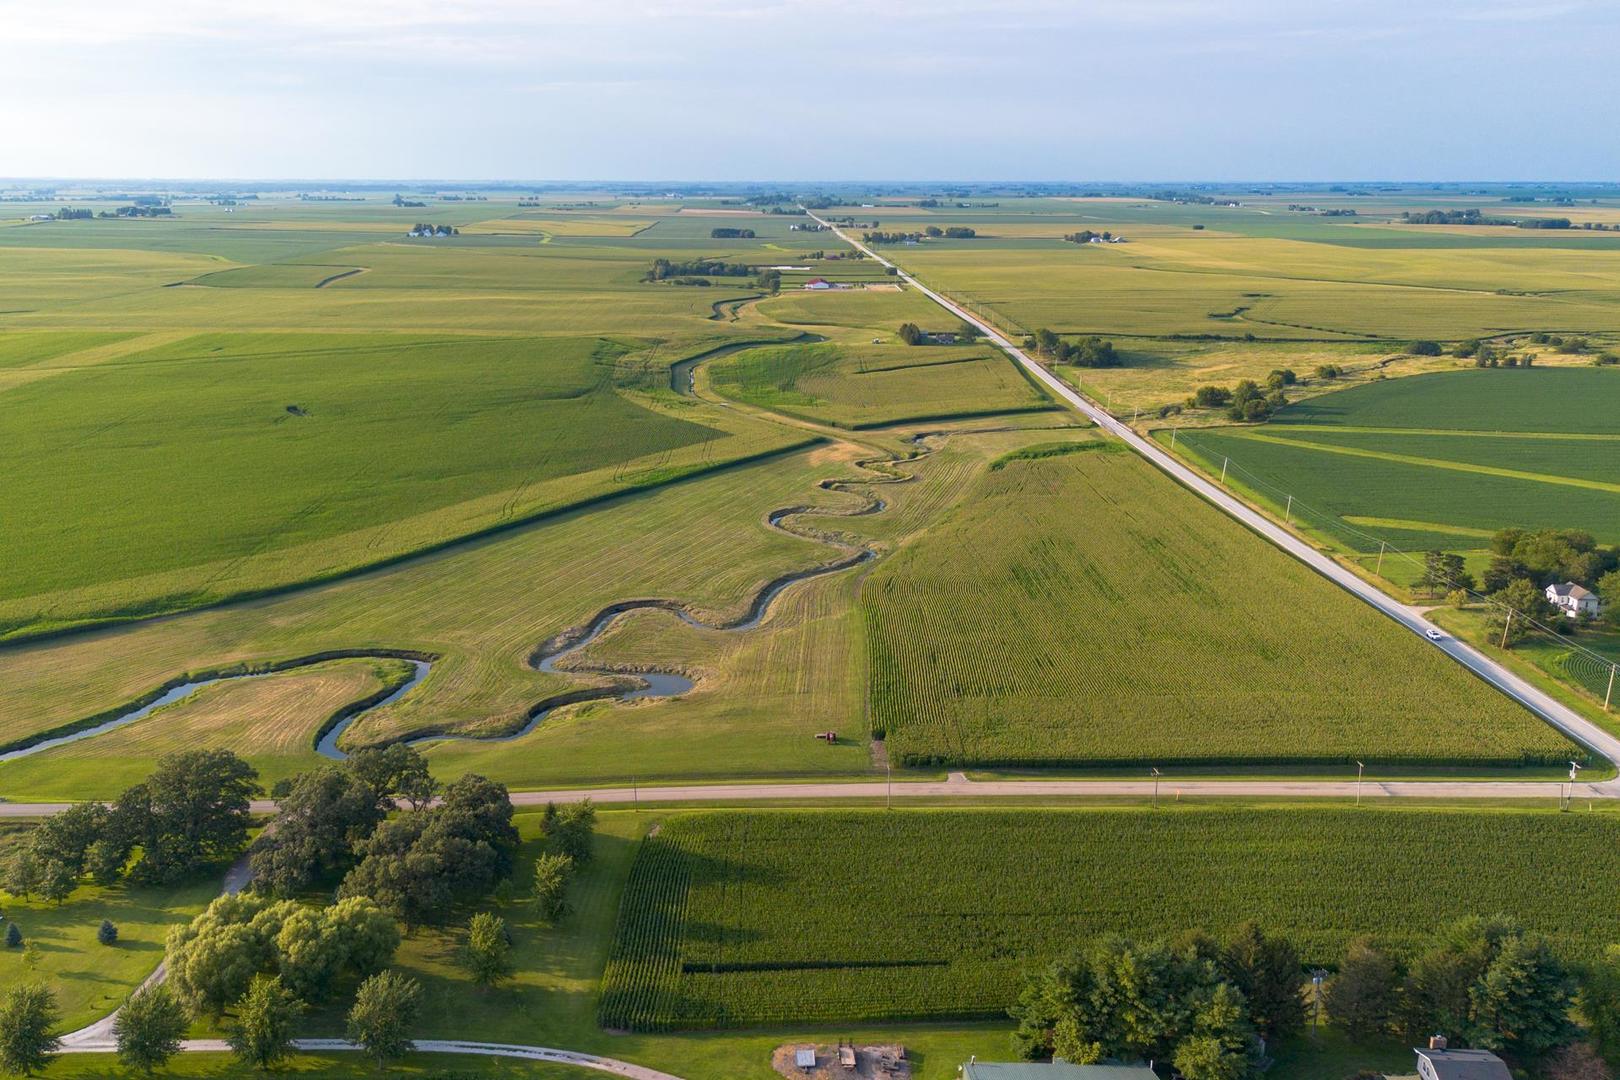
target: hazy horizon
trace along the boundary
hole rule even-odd
[[[120,178],[485,180],[544,177],[560,184],[628,175],[652,184],[715,177],[844,176],[865,182],[1070,181],[1077,177],[1200,177],[1203,183],[1254,183],[1257,175],[1297,182],[1478,182],[1478,176],[1510,175],[1522,182],[1592,182],[1620,176],[1620,149],[1602,137],[1602,102],[1620,100],[1620,69],[1611,60],[1620,11],[1594,0],[1292,3],[1281,0],[1098,0],[1078,10],[1060,0],[855,3],[850,0],[687,0],[683,3],[364,0],[333,6],[308,0],[252,0],[225,8],[192,0],[154,5],[68,0],[40,19],[3,0],[13,17],[0,48],[0,89],[11,102],[0,147],[0,175],[36,178]]]

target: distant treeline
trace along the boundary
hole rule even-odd
[[[970,239],[976,237],[975,229],[963,226],[954,226],[943,228],[930,225],[920,232],[907,232],[869,231],[862,234],[863,241],[874,245],[918,242],[926,238]]]
[[[751,229],[731,227],[716,227],[711,230],[711,238],[718,239],[752,239],[756,236],[755,231]]]
[[[1088,228],[1075,233],[1067,234],[1062,238],[1066,241],[1079,244],[1086,244],[1095,240],[1104,243],[1124,243],[1126,239],[1122,236],[1117,237],[1109,231],[1096,232]]]
[[[1404,223],[1425,225],[1512,226],[1525,229],[1570,229],[1573,223],[1567,218],[1540,217],[1521,219],[1510,219],[1487,217],[1477,208],[1460,210],[1436,209],[1418,212],[1408,211],[1402,213],[1400,219]]]
[[[746,277],[754,273],[753,267],[743,263],[728,263],[716,260],[695,260],[676,263],[664,258],[656,258],[644,277],[644,281],[658,281],[678,277],[699,275],[703,276]]]

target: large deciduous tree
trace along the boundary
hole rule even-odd
[[[60,1047],[60,1041],[51,1033],[58,1020],[56,1000],[51,990],[40,984],[18,984],[0,993],[0,1071],[28,1077],[43,1070],[51,1061]]]
[[[370,977],[359,986],[354,1004],[347,1017],[347,1034],[350,1041],[359,1045],[376,1060],[379,1071],[389,1060],[401,1057],[412,1049],[411,1032],[416,1023],[420,1008],[421,988],[415,980],[395,971],[384,971]]]
[[[119,1062],[147,1077],[168,1062],[180,1049],[190,1018],[183,1004],[166,985],[160,983],[137,990],[119,1010],[114,1019],[114,1031]]]

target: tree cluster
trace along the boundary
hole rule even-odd
[[[1244,1080],[1264,1069],[1263,1046],[1301,1031],[1312,1006],[1356,1039],[1395,1037],[1413,1042],[1438,1032],[1456,1046],[1490,1050],[1519,1065],[1536,1065],[1572,1042],[1580,1033],[1570,1017],[1576,996],[1597,1050],[1620,1058],[1620,945],[1580,976],[1558,958],[1545,940],[1507,919],[1472,916],[1446,928],[1407,962],[1367,939],[1354,940],[1314,1000],[1299,953],[1290,942],[1247,923],[1222,942],[1196,929],[1172,941],[1134,942],[1115,935],[1104,935],[1027,978],[1012,1013],[1021,1052],[1032,1059],[1055,1055],[1077,1063],[1148,1061],[1169,1063],[1184,1080]]]
[[[924,235],[929,238],[966,239],[976,238],[976,232],[972,227],[958,226],[950,226],[942,228],[934,225],[927,225],[924,230]]]
[[[1591,534],[1581,530],[1507,528],[1492,535],[1492,557],[1481,584],[1494,602],[1487,615],[1487,624],[1498,643],[1510,646],[1527,638],[1534,623],[1551,624],[1561,633],[1573,633],[1581,628],[1583,622],[1562,617],[1545,596],[1546,585],[1570,580],[1593,590],[1609,601],[1602,615],[1612,626],[1620,627],[1620,575],[1620,548],[1598,546]]]
[[[36,894],[57,902],[63,901],[86,875],[106,886],[124,877],[141,884],[173,884],[234,856],[246,842],[251,797],[258,793],[256,770],[228,750],[204,750],[169,755],[160,760],[150,778],[124,791],[110,807],[97,803],[81,803],[40,823],[14,850],[0,871],[0,886],[24,898]]]
[[[1188,407],[1214,408],[1226,407],[1230,419],[1250,422],[1264,420],[1288,403],[1282,388],[1298,378],[1291,371],[1277,370],[1268,375],[1268,388],[1264,390],[1253,380],[1241,380],[1230,390],[1212,385],[1199,386],[1187,402]]]
[[[923,239],[924,234],[920,232],[880,231],[873,231],[862,232],[862,241],[869,245],[899,244],[909,242],[916,242]]]
[[[1491,540],[1492,560],[1484,576],[1485,590],[1493,592],[1517,578],[1528,578],[1540,589],[1555,582],[1571,581],[1602,592],[1602,578],[1620,567],[1620,548],[1599,546],[1591,533],[1574,529],[1527,529],[1511,527],[1496,531]]]
[[[1430,947],[1406,964],[1364,938],[1351,944],[1335,975],[1324,987],[1324,1004],[1330,1018],[1358,1038],[1393,1034],[1414,1040],[1439,1032],[1454,1046],[1487,1049],[1517,1063],[1534,1063],[1575,1038],[1577,1031],[1569,1016],[1578,985],[1575,975],[1554,953],[1545,939],[1524,930],[1506,917],[1486,918],[1474,916],[1463,919],[1439,933]],[[1596,1012],[1604,1023],[1620,1024],[1620,1000],[1586,1013],[1590,1022]]]
[[[1049,328],[1039,328],[1031,337],[1026,339],[1025,346],[1056,363],[1066,363],[1085,368],[1109,368],[1123,366],[1123,358],[1110,341],[1105,341],[1095,336],[1089,336],[1074,342],[1067,342]]]
[[[337,892],[340,897],[369,897],[409,926],[443,921],[456,903],[487,894],[499,881],[510,875],[518,842],[509,795],[504,785],[470,773],[445,787],[438,803],[383,822],[352,847],[358,862],[346,874]]]
[[[677,263],[661,257],[654,260],[651,267],[643,277],[643,281],[661,281],[672,278],[698,276],[747,277],[756,273],[752,266],[742,263],[729,263],[718,260],[691,260]]]
[[[754,239],[756,235],[754,229],[730,227],[716,227],[711,230],[711,239]]]
[[[1018,1021],[1016,1037],[1025,1057],[1059,1056],[1076,1063],[1170,1061],[1185,1080],[1233,1080],[1252,1075],[1262,1063],[1260,1037],[1272,1039],[1298,1031],[1304,1023],[1303,968],[1293,945],[1248,923],[1223,944],[1196,930],[1175,941],[1136,942],[1108,934],[1028,978],[1011,1015]]]
[[[1097,232],[1089,229],[1085,229],[1074,233],[1064,235],[1063,239],[1068,242],[1080,244],[1086,244],[1095,241],[1106,243],[1116,242],[1115,236],[1108,230]],[[1119,236],[1117,240],[1122,242],[1124,238]]]
[[[188,924],[172,928],[167,939],[166,960],[170,987],[189,1008],[217,1016],[247,993],[256,975],[275,975],[287,990],[306,1003],[322,1003],[341,983],[382,971],[391,960],[401,938],[398,923],[369,898],[351,897],[317,909],[292,900],[275,900],[261,894],[238,894],[219,897]]]

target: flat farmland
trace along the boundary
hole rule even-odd
[[[602,339],[425,338],[381,335],[212,334],[18,386],[6,395],[18,419],[0,453],[0,467],[12,478],[0,558],[21,569],[0,587],[0,618],[12,635],[77,622],[173,609],[337,572],[575,501],[782,445],[784,437],[757,426],[726,431],[629,397],[616,385],[615,368],[630,349]],[[71,479],[79,512],[64,518],[51,494]]]
[[[1330,218],[1266,208],[1263,201],[1234,207],[1123,199],[1019,199],[991,208],[882,207],[895,227],[968,225],[980,238],[888,247],[886,255],[1018,334],[1045,327],[1066,335],[1105,335],[1127,350],[1127,368],[1083,372],[1090,386],[1145,409],[1177,401],[1202,383],[1265,374],[1264,362],[1305,372],[1322,362],[1353,366],[1365,352],[1400,353],[1411,339],[1459,340],[1537,331],[1585,334],[1611,340],[1620,332],[1620,289],[1615,288],[1620,242],[1610,233],[1500,228],[1466,230],[1396,225],[1391,219],[1412,203],[1363,204],[1358,218]],[[1060,238],[1082,229],[1123,235],[1124,244],[1073,244]]]
[[[1349,940],[1365,933],[1408,955],[1440,928],[1463,915],[1509,912],[1574,956],[1590,955],[1612,936],[1603,883],[1620,869],[1614,814],[1285,807],[1257,809],[1174,806],[1161,810],[707,812],[674,815],[643,842],[630,871],[598,1014],[603,1026],[653,1031],[769,1025],[1005,1016],[1024,973],[1092,935],[1108,931],[1146,938],[1201,927],[1219,935],[1250,918],[1296,942],[1307,964],[1334,964]]]
[[[1292,493],[1308,521],[1351,552],[1377,551],[1380,538],[1410,549],[1438,546],[1461,550],[1485,549],[1490,532],[1509,526],[1586,529],[1607,543],[1620,539],[1620,373],[1594,368],[1465,370],[1375,383],[1293,405],[1259,428],[1182,431],[1177,444],[1216,470],[1227,457],[1241,469],[1236,476],[1270,504]]]
[[[1012,460],[987,475],[960,510],[869,575],[862,591],[871,669],[871,721],[897,763],[994,766],[1072,766],[1344,763],[1526,765],[1565,761],[1572,746],[1542,722],[1388,620],[1257,538],[1138,459],[1098,442],[1093,450],[1033,460]]]
[[[711,366],[708,384],[719,393],[767,409],[845,427],[861,428],[925,418],[941,418],[1053,408],[1050,398],[1036,386],[1001,352],[988,346],[841,345],[828,343],[772,346],[746,350],[721,359]]]
[[[740,619],[761,587],[785,574],[833,562],[849,550],[769,527],[766,515],[783,506],[822,506],[789,524],[811,535],[839,535],[884,552],[904,547],[968,495],[987,461],[1018,446],[1084,432],[1003,431],[941,439],[936,451],[887,473],[863,469],[858,460],[884,454],[848,444],[827,444],[621,498],[383,570],[283,595],[65,639],[7,647],[0,670],[0,741],[7,742],[105,714],[180,675],[354,649],[395,649],[436,656],[427,677],[396,703],[365,714],[344,736],[347,749],[436,731],[485,736],[514,733],[536,703],[558,694],[608,684],[602,674],[546,674],[528,662],[540,643],[627,598],[666,598],[711,627]],[[519,788],[689,777],[846,774],[870,768],[864,721],[865,659],[854,570],[798,584],[780,595],[760,625],[747,631],[701,630],[658,610],[629,615],[564,667],[680,671],[697,684],[677,698],[576,705],[550,715],[514,742],[439,741],[423,747],[441,776],[477,770]],[[97,742],[118,738],[127,752],[116,768],[139,771],[175,745],[239,745],[265,767],[279,771],[314,762],[313,734],[339,704],[365,692],[347,682],[369,670],[367,660],[224,684],[119,731],[0,764],[0,796],[11,798],[109,796],[119,790]],[[822,480],[866,478],[885,511],[845,517],[869,504],[865,494],[817,490]],[[271,716],[285,746],[242,742],[246,731]],[[844,736],[831,748],[810,737],[830,726]]]

